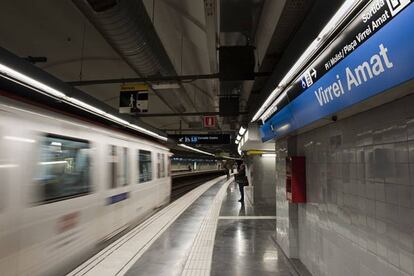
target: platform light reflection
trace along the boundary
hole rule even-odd
[[[15,168],[19,166],[16,164],[1,164],[0,167],[0,169],[9,168]]]
[[[36,141],[37,140],[20,137],[14,136],[4,136],[3,139],[8,140],[21,142],[28,143],[35,143]]]
[[[361,0],[346,0],[334,15],[324,27],[317,37],[311,43],[294,64],[280,82],[277,86],[271,93],[259,109],[252,118],[251,122],[257,121],[259,119],[263,120],[265,118],[271,115],[267,114],[265,116],[266,111],[274,109],[274,100],[279,97],[283,90],[291,83],[293,79],[303,68],[309,61],[309,60],[320,48],[326,40],[335,30],[348,16],[354,8],[358,6]],[[282,95],[283,97],[286,95]]]
[[[76,107],[105,118],[129,128],[133,129],[151,136],[164,141],[167,141],[167,137],[161,135],[152,131],[146,129],[137,125],[130,123],[127,121],[111,114],[91,105],[72,97],[70,97],[63,93],[41,82],[0,63],[0,74],[5,78],[14,82],[25,86],[35,91],[46,94],[53,97],[63,100],[68,103]]]

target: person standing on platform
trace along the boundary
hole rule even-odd
[[[225,168],[227,176],[227,180],[231,179],[230,178],[230,164],[227,162],[225,166]]]
[[[241,163],[238,169],[238,173],[236,176],[236,181],[239,187],[239,189],[241,197],[239,200],[243,205],[244,201],[244,186],[248,186],[248,182],[246,174],[246,168],[244,163],[245,162]]]

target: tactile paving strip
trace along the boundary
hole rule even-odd
[[[124,275],[128,270],[145,252],[170,225],[198,198],[211,187],[216,184],[226,176],[221,176],[205,183],[191,191],[179,199],[175,201],[151,217],[116,241],[98,253],[93,257],[68,274],[68,276],[98,275],[102,276],[109,275]]]
[[[206,276],[210,275],[211,266],[216,230],[222,202],[229,184],[233,182],[233,180],[229,180],[222,186],[216,195],[208,213],[204,218],[191,249],[190,253],[181,276]]]

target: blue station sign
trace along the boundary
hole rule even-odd
[[[348,27],[357,24],[357,32],[345,29],[329,47],[318,58],[292,86],[287,91],[287,99],[278,105],[276,113],[265,121],[261,128],[262,141],[281,137],[291,132],[344,109],[414,78],[414,5],[408,0],[393,1],[383,0],[377,0],[369,3],[354,19]],[[342,43],[342,47],[337,47],[338,43]],[[295,85],[299,88],[295,90]]]

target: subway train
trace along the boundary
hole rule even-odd
[[[114,237],[143,220],[160,207],[169,202],[171,190],[170,161],[170,150],[158,143],[101,126],[51,110],[0,96],[0,275],[61,275],[69,270],[95,252]]]

